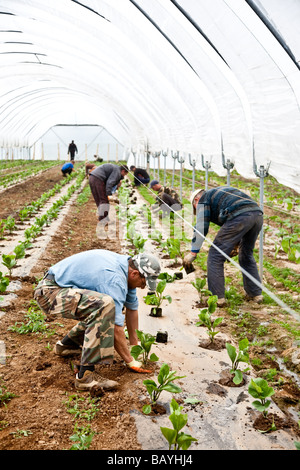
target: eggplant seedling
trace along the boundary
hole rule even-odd
[[[181,244],[179,239],[169,238],[168,238],[164,244],[164,247],[168,253],[170,258],[173,259],[175,259],[175,265],[177,262],[178,257],[182,259],[183,258],[183,254],[181,251]]]
[[[173,429],[165,427],[160,427],[161,431],[163,435],[167,440],[169,444],[169,450],[186,450],[189,448],[193,441],[199,441],[196,439],[180,430],[187,424],[188,418],[187,414],[181,413],[183,406],[179,406],[175,399],[172,399],[170,403],[171,414],[170,414],[169,418],[173,426]]]
[[[0,272],[0,292],[3,293],[5,292],[9,284],[9,278],[5,276],[4,277],[1,271]]]
[[[150,356],[150,351],[153,344],[155,344],[156,338],[152,335],[139,330],[136,330],[137,336],[140,342],[140,345],[136,345],[131,348],[131,354],[134,359],[138,360],[138,359],[142,354],[142,361],[145,366],[149,362],[147,361],[155,362],[159,359],[153,352]]]
[[[213,294],[209,290],[205,288],[206,281],[205,277],[204,279],[196,278],[194,282],[191,282],[191,283],[195,288],[197,291],[199,295],[200,301],[202,303],[204,294],[205,295],[209,295],[210,296]]]
[[[11,276],[12,269],[15,267],[16,263],[16,257],[17,256],[8,254],[9,255],[2,254],[2,264],[7,267],[7,268],[9,271],[9,276]]]
[[[275,392],[273,388],[268,385],[267,381],[261,378],[255,378],[257,379],[252,379],[248,388],[248,392],[249,392],[251,396],[257,399],[252,404],[258,411],[262,412],[263,416],[266,417],[268,413],[268,409],[271,403],[267,398],[272,396]]]
[[[164,290],[166,286],[167,282],[166,280],[161,280],[157,285],[156,290],[153,294],[149,294],[145,296],[144,295],[144,300],[147,305],[152,305],[156,306],[151,309],[151,315],[154,316],[161,316],[161,311],[160,304],[161,306],[163,300],[168,300],[169,303],[171,303],[172,299],[170,295],[163,295]]]
[[[249,368],[244,369],[243,371],[239,369],[239,363],[244,362],[249,364],[249,355],[248,350],[249,342],[247,338],[240,340],[238,345],[239,349],[237,350],[234,346],[229,343],[226,343],[227,352],[231,361],[231,368],[230,372],[234,375],[233,381],[237,386],[242,382],[243,378],[243,372],[249,371]]]
[[[206,326],[208,330],[208,334],[210,338],[211,342],[213,342],[215,335],[219,332],[214,329],[223,321],[223,317],[219,317],[217,318],[213,321],[211,317],[212,313],[214,313],[217,307],[217,303],[218,297],[216,296],[210,296],[208,299],[207,304],[208,302],[208,308],[206,308],[202,309],[199,315],[198,314],[199,320],[196,324],[196,326]]]
[[[178,385],[174,384],[174,380],[176,380],[186,377],[184,376],[177,376],[175,372],[170,371],[168,364],[164,363],[161,367],[158,376],[158,385],[153,379],[147,379],[142,382],[146,387],[148,394],[149,394],[151,403],[143,406],[143,413],[148,414],[152,411],[152,406],[155,405],[161,394],[164,390],[173,393],[180,393],[182,390]]]

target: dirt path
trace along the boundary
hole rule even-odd
[[[59,319],[50,326],[56,330],[52,336],[33,335],[19,335],[7,328],[23,320],[32,299],[34,284],[51,265],[74,253],[97,248],[103,248],[122,253],[125,246],[117,239],[100,240],[96,235],[96,207],[91,197],[85,206],[71,205],[63,221],[28,277],[22,278],[22,288],[17,293],[17,298],[7,307],[3,307],[0,319],[0,340],[5,348],[5,359],[0,367],[0,376],[7,390],[17,395],[4,407],[0,407],[0,449],[21,450],[62,450],[71,448],[70,436],[74,433],[74,419],[67,409],[66,400],[75,393],[72,361],[59,358],[52,353],[53,346],[70,328],[72,322]],[[203,329],[195,326],[198,312],[196,305],[197,296],[190,283],[192,275],[184,275],[183,279],[168,285],[168,293],[173,299],[171,304],[164,304],[164,313],[162,318],[149,317],[149,307],[142,301],[146,291],[139,291],[140,305],[140,329],[155,335],[158,330],[168,331],[168,343],[154,345],[154,351],[159,357],[159,364],[148,377],[155,377],[161,364],[166,361],[173,370],[186,377],[180,380],[182,391],[178,398],[183,404],[185,399],[192,396],[200,401],[197,405],[184,405],[189,418],[187,432],[199,440],[190,449],[197,450],[228,449],[295,449],[294,441],[300,439],[297,429],[274,403],[271,410],[284,419],[287,424],[273,433],[261,434],[253,428],[254,414],[246,386],[233,388],[218,384],[221,371],[229,365],[226,350],[214,351],[199,347],[199,340],[207,335]],[[142,382],[147,377],[128,371],[117,355],[112,367],[103,366],[98,368],[105,376],[120,381],[120,390],[106,393],[98,400],[99,410],[94,420],[90,423],[95,433],[90,449],[97,450],[127,450],[168,449],[168,445],[161,435],[159,426],[170,426],[168,415],[146,416],[141,412],[145,397],[145,388]],[[229,330],[225,324],[219,335],[230,341]],[[161,399],[167,405],[171,395],[166,393]],[[170,262],[164,259],[163,270],[174,271],[166,265]],[[26,430],[28,435],[21,437],[21,432]],[[151,245],[150,249],[160,249]]]

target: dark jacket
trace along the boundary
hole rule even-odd
[[[196,211],[197,215],[196,230],[206,236],[208,232],[210,222],[211,222],[221,227],[226,221],[236,217],[242,213],[254,211],[262,212],[258,204],[249,196],[236,188],[228,187],[217,187],[204,192],[199,200]],[[192,240],[192,247],[191,251],[198,252],[204,240],[196,231]]]
[[[113,164],[108,163],[99,166],[90,173],[90,178],[95,177],[99,179],[104,182],[105,182],[106,186],[106,195],[112,195],[112,189],[120,182],[123,177],[121,173],[121,167]]]

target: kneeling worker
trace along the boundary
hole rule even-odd
[[[74,167],[73,163],[69,162],[68,162],[64,164],[61,169],[63,176],[66,177],[67,173],[69,176],[72,172],[74,168]]]
[[[150,188],[158,193],[155,204],[152,208],[154,213],[159,212],[157,211],[162,210],[164,216],[171,212],[170,207],[175,211],[178,211],[182,209],[182,204],[180,201],[179,196],[175,190],[165,186],[162,186],[157,180],[153,180],[150,184]]]
[[[97,249],[76,254],[62,260],[50,268],[48,272],[35,289],[34,297],[40,307],[46,315],[53,318],[57,315],[67,318],[78,320],[78,322],[61,341],[56,342],[54,352],[62,357],[78,353],[81,354],[80,368],[75,380],[75,389],[88,391],[95,385],[107,390],[112,389],[118,386],[118,382],[95,376],[95,364],[103,362],[109,363],[113,362],[114,348],[130,370],[143,373],[148,372],[141,368],[142,363],[133,359],[128,348],[124,330],[125,319],[128,332],[130,345],[138,345],[138,339],[136,333],[138,326],[138,301],[136,293],[136,287],[144,289],[147,284],[150,291],[155,291],[158,276],[160,272],[160,265],[158,259],[151,254],[141,253],[133,257],[122,255],[107,250]],[[124,315],[122,310],[123,306],[127,307]]]

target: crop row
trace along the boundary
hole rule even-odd
[[[58,161],[39,161],[25,169],[21,169],[13,173],[7,174],[1,176],[0,185],[0,189],[4,189],[11,185],[19,182],[26,179],[54,166],[58,165]]]
[[[32,224],[24,230],[24,240],[19,242],[14,248],[12,253],[8,254],[2,254],[2,263],[8,270],[10,278],[11,277],[13,268],[15,267],[18,259],[24,258],[27,250],[32,247],[33,241],[40,235],[44,228],[50,225],[52,221],[56,219],[60,211],[76,190],[80,188],[85,177],[84,168],[78,171],[75,183],[68,188],[67,193],[53,203],[49,209],[44,214],[39,217],[36,217]],[[30,208],[33,204],[35,214],[55,193],[60,191],[64,184],[70,182],[71,178],[67,180],[60,185],[56,185],[53,189],[45,193],[35,202],[36,204],[31,203]],[[4,293],[8,284],[8,278],[0,272],[0,292]]]

